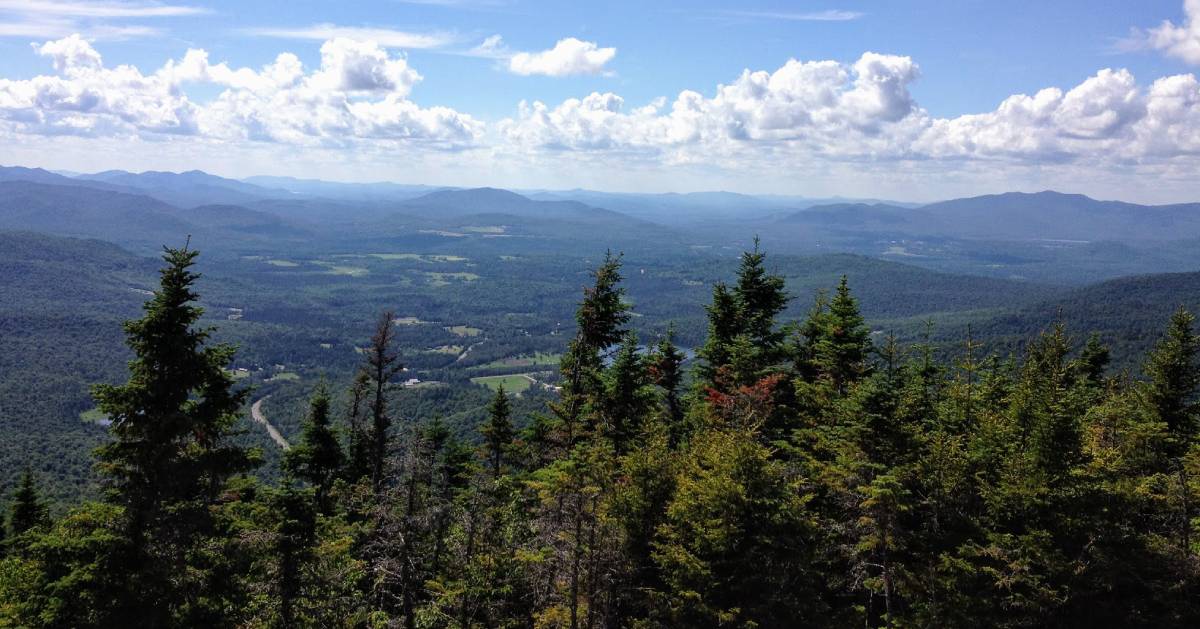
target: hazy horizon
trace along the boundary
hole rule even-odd
[[[1150,206],[1181,204],[1200,202],[1200,192],[1191,197],[1184,197],[1177,201],[1161,202],[1146,202],[1119,196],[1098,196],[1070,189],[1038,188],[998,188],[994,190],[979,190],[972,193],[954,197],[902,198],[885,198],[844,194],[821,195],[797,193],[744,192],[722,188],[631,190],[633,189],[576,187],[568,188],[507,186],[501,183],[493,184],[469,185],[458,183],[430,183],[422,181],[358,180],[257,173],[237,175],[226,175],[197,168],[174,170],[153,169],[134,171],[116,168],[92,171],[77,171],[53,168],[35,164],[0,163],[0,168],[12,167],[38,169],[72,178],[97,175],[105,172],[118,171],[133,174],[160,173],[181,174],[196,172],[268,188],[273,186],[253,180],[268,178],[350,186],[382,186],[421,187],[466,190],[488,188],[506,190],[520,194],[545,193],[575,193],[582,192],[617,195],[663,196],[676,195],[732,194],[761,199],[777,198],[792,201],[835,201],[877,203],[892,203],[906,205],[925,205],[949,200],[1001,195],[1010,193],[1032,195],[1043,193],[1054,193],[1064,195],[1082,195],[1097,201],[1111,201]]]

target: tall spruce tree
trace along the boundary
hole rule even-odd
[[[1111,361],[1111,353],[1108,347],[1101,342],[1099,334],[1093,332],[1089,337],[1080,355],[1079,363],[1082,374],[1087,381],[1094,386],[1098,387],[1103,384],[1105,373]]]
[[[511,404],[502,384],[497,390],[488,408],[489,414],[485,424],[479,429],[484,439],[484,449],[486,461],[491,469],[493,479],[498,481],[502,475],[505,458],[515,436],[514,430],[511,418]]]
[[[786,331],[776,326],[776,317],[785,309],[789,299],[786,293],[784,277],[769,273],[765,266],[766,254],[759,249],[759,240],[755,238],[753,251],[743,252],[737,273],[737,280],[732,290],[719,283],[714,287],[712,303],[707,307],[709,323],[708,337],[699,354],[703,361],[698,370],[700,386],[727,393],[739,387],[752,385],[784,360]]]
[[[785,282],[782,276],[771,274],[765,267],[766,254],[760,250],[759,240],[756,236],[753,250],[742,254],[734,292],[740,314],[739,332],[749,337],[750,342],[762,352],[762,367],[770,366],[782,357],[779,352],[785,335],[776,326],[776,318],[786,307],[789,300],[785,290]]]
[[[26,468],[18,481],[17,488],[13,494],[8,521],[9,530],[15,538],[31,530],[49,523],[49,512],[37,490],[35,479],[30,469]]]
[[[330,398],[327,390],[322,382],[311,399],[308,414],[302,427],[300,441],[285,453],[283,464],[285,471],[309,483],[313,488],[316,501],[321,511],[329,511],[328,496],[333,483],[345,462],[345,457],[331,424],[330,409]]]
[[[1146,392],[1148,402],[1168,429],[1173,442],[1173,455],[1180,456],[1186,450],[1197,433],[1197,410],[1196,395],[1200,382],[1200,341],[1193,329],[1194,315],[1181,307],[1171,317],[1164,337],[1157,345],[1147,360],[1144,370],[1149,382]]]
[[[630,319],[629,306],[624,300],[624,290],[621,286],[621,258],[609,252],[602,263],[593,273],[593,285],[584,289],[584,297],[579,306],[576,315],[577,331],[560,363],[563,383],[559,402],[550,405],[559,423],[562,433],[562,445],[569,449],[581,437],[585,412],[592,407],[601,388],[601,376],[603,365],[601,353],[622,340],[626,333],[625,326]]]
[[[1194,546],[1197,460],[1198,411],[1197,394],[1200,384],[1200,339],[1193,330],[1194,316],[1181,306],[1171,317],[1165,334],[1148,358],[1144,370],[1149,380],[1143,391],[1149,407],[1167,430],[1162,460],[1158,466],[1160,471],[1172,477],[1174,488],[1167,492],[1167,500],[1175,514],[1167,519],[1173,523],[1169,527],[1182,556],[1190,563],[1198,555]]]
[[[129,605],[137,609],[145,626],[188,622],[187,615],[201,613],[204,573],[187,567],[189,555],[214,529],[211,507],[231,476],[250,470],[255,462],[245,449],[230,440],[232,429],[249,392],[237,389],[227,369],[236,349],[231,346],[209,344],[211,329],[195,327],[202,313],[193,287],[199,276],[191,270],[199,253],[186,247],[179,249],[165,248],[159,289],[144,306],[144,317],[125,323],[126,340],[135,357],[129,363],[130,380],[121,385],[101,384],[92,389],[99,409],[111,419],[112,441],[98,449],[99,468],[107,483],[106,499],[124,508],[125,533],[131,547],[124,574],[111,576],[125,584]]]
[[[317,538],[315,502],[312,489],[301,489],[291,478],[285,478],[280,489],[271,496],[270,505],[276,517],[272,550],[275,556],[275,593],[278,599],[279,627],[307,626],[310,622],[303,610],[317,601],[304,601],[305,588]]]
[[[701,384],[710,387],[716,388],[720,370],[730,363],[733,342],[739,333],[739,310],[735,295],[724,282],[718,282],[713,287],[711,303],[706,307],[708,319],[708,331],[705,343],[698,353],[703,360],[697,369]]]
[[[395,316],[390,310],[380,315],[374,333],[366,350],[366,364],[363,368],[369,377],[370,393],[369,407],[371,422],[367,436],[366,452],[372,487],[376,493],[380,492],[385,481],[385,465],[388,455],[388,446],[393,418],[389,403],[389,395],[394,377],[403,370],[399,351],[396,347]]]
[[[829,306],[825,332],[817,345],[817,356],[823,373],[838,391],[844,392],[848,386],[860,380],[869,370],[868,358],[871,350],[870,331],[860,313],[857,301],[851,294],[846,275],[842,277]]]
[[[662,391],[662,411],[667,428],[670,447],[676,447],[684,435],[684,424],[685,410],[680,390],[683,383],[685,354],[674,343],[674,327],[670,325],[666,334],[655,347],[650,363],[650,378]]]
[[[610,440],[616,454],[621,455],[627,453],[631,440],[636,437],[648,414],[653,401],[649,388],[649,378],[645,359],[639,352],[639,344],[636,334],[630,332],[617,350],[612,362],[604,374],[604,389],[599,406],[605,433]]]
[[[371,378],[368,366],[362,365],[356,373],[350,389],[350,401],[347,411],[345,431],[347,444],[345,465],[342,471],[342,477],[349,482],[356,482],[371,475],[370,453],[371,433],[367,415],[368,396],[371,385]]]

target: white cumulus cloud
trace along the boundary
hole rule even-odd
[[[1161,78],[1146,89],[1126,70],[1104,69],[1068,90],[1050,86],[1032,95],[1018,94],[1007,98],[993,111],[947,118],[933,117],[913,99],[909,87],[920,75],[918,66],[908,57],[867,52],[853,63],[790,60],[773,72],[747,70],[730,83],[717,86],[711,97],[686,89],[669,102],[661,98],[640,107],[630,107],[615,93],[596,93],[551,105],[538,101],[520,103],[517,115],[499,122],[500,135],[514,153],[527,155],[572,153],[585,156],[619,152],[623,159],[642,157],[645,162],[720,164],[722,168],[744,171],[823,162],[879,165],[939,161],[949,170],[966,160],[1036,167],[1041,164],[1072,163],[1112,166],[1180,157],[1200,158],[1200,86],[1193,74]]]
[[[0,79],[0,116],[15,132],[24,134],[141,137],[183,135],[218,141],[247,141],[344,146],[360,141],[418,142],[451,148],[474,144],[483,131],[482,124],[470,116],[444,107],[423,108],[407,99],[413,87],[422,78],[403,57],[393,56],[376,43],[337,38],[322,44],[320,66],[308,71],[294,53],[282,53],[271,63],[257,69],[210,62],[207,51],[194,49],[147,75],[134,66],[106,67],[99,52],[78,34],[34,46],[37,53],[50,59],[56,73],[23,80]],[[189,99],[187,87],[192,84],[211,84],[225,89],[207,103]]]
[[[556,77],[579,75],[599,74],[605,70],[605,65],[615,57],[617,50],[612,47],[601,48],[595,43],[570,37],[559,40],[552,49],[538,52],[518,52],[509,58],[508,68],[511,72],[521,75],[542,75]],[[490,39],[484,43],[493,49],[500,43],[498,38],[494,40]]]
[[[834,61],[789,61],[774,72],[745,70],[734,82],[719,86],[711,99],[691,90],[681,92],[668,107],[665,99],[625,112],[623,99],[614,94],[594,93],[582,99],[570,99],[552,108],[541,102],[522,104],[518,117],[501,122],[502,134],[515,145],[572,148],[641,148],[652,151],[687,146],[739,149],[774,143],[804,144],[819,152],[842,152],[872,141],[885,127],[919,114],[906,86],[918,76],[918,68],[911,58],[867,53],[849,67]]]
[[[1200,65],[1200,0],[1185,0],[1183,8],[1185,16],[1182,24],[1178,25],[1168,20],[1136,36],[1134,43],[1156,49],[1190,64]]]

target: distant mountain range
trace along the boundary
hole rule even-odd
[[[436,186],[398,184],[389,182],[355,183],[330,182],[319,180],[272,176],[255,176],[246,178],[245,182],[266,188],[287,191],[295,195],[354,201],[400,201],[418,197],[428,193],[447,188]]]
[[[824,227],[865,232],[883,232],[909,235],[1002,240],[1113,240],[1117,241],[1168,240],[1200,236],[1200,203],[1150,206],[1114,201],[1099,201],[1083,195],[1045,191],[1037,193],[1008,193],[949,200],[912,208],[883,204],[844,204],[816,206],[792,213],[779,219],[780,224],[813,227]]]
[[[336,242],[412,243],[431,248],[439,238],[464,238],[495,250],[499,245],[486,239],[526,238],[528,248],[585,241],[618,248],[652,248],[667,243],[737,252],[757,233],[770,250],[803,254],[843,251],[878,256],[946,271],[1053,281],[1058,269],[1076,269],[1076,283],[1133,273],[1200,268],[1200,203],[1151,206],[1052,192],[995,194],[920,205],[846,200],[832,202],[794,197],[713,192],[681,194],[628,194],[584,190],[515,192],[496,188],[449,188],[382,183],[351,184],[278,177],[254,177],[245,182],[195,171],[181,173],[109,171],[72,177],[36,168],[0,167],[0,227],[106,239],[136,248],[174,241],[191,234],[211,248],[316,246]]]
[[[280,177],[249,177],[245,182],[193,170],[184,173],[107,171],[70,177],[35,168],[0,167],[0,182],[20,181],[142,195],[182,209],[209,205],[240,206],[288,218],[288,206],[297,203],[354,204],[365,210],[388,206],[393,212],[427,218],[495,213],[550,219],[596,218],[602,210],[675,227],[700,220],[709,223],[744,221],[777,229],[829,230],[841,234],[849,233],[1001,240],[1045,240],[1126,241],[1200,238],[1200,203],[1153,206],[1092,199],[1083,195],[1054,192],[994,194],[919,205],[884,202],[839,201],[718,192],[650,194],[612,193],[585,190],[513,192],[492,188],[468,189],[386,183],[351,184]],[[309,213],[304,219],[321,220]]]
[[[618,240],[653,235],[664,238],[668,235],[657,225],[607,209],[593,207],[577,201],[539,200],[501,189],[379,188],[361,195],[362,199],[328,198],[222,178],[195,170],[183,173],[110,171],[72,178],[40,169],[0,168],[0,229],[25,230],[72,236],[100,238],[141,249],[178,241],[189,234],[205,248],[245,247],[287,248],[297,241],[374,241],[396,237],[422,238],[449,237],[575,239],[594,239],[599,233]],[[351,188],[315,182],[273,179],[269,181],[312,191],[343,192]],[[468,232],[453,231],[467,226]]]

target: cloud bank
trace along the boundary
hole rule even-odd
[[[1126,69],[1103,69],[1073,85],[1006,97],[993,110],[952,117],[933,116],[914,98],[911,87],[922,75],[915,59],[868,51],[852,62],[790,59],[773,70],[746,70],[726,83],[632,104],[616,92],[594,92],[555,102],[521,101],[512,116],[489,122],[445,106],[418,104],[413,97],[423,77],[405,58],[370,40],[336,36],[322,42],[317,67],[305,67],[294,53],[284,51],[262,68],[234,67],[210,59],[208,52],[195,48],[149,72],[127,65],[109,66],[92,43],[74,34],[33,46],[54,71],[27,79],[0,79],[0,134],[20,156],[71,140],[76,152],[113,140],[150,158],[167,152],[161,146],[215,159],[241,152],[249,161],[298,158],[291,145],[324,152],[326,162],[353,161],[376,177],[388,177],[401,161],[466,181],[498,183],[516,175],[524,185],[584,184],[602,176],[627,181],[643,176],[717,188],[828,179],[863,183],[866,193],[899,178],[942,185],[954,179],[1045,182],[1046,186],[1131,182],[1194,194],[1194,178],[1200,170],[1200,82],[1194,74],[1169,75],[1142,84]],[[552,76],[601,72],[616,51],[569,38],[547,51],[502,57],[503,43],[491,37],[491,54],[508,60],[519,72]],[[189,96],[191,86],[216,86],[219,93],[198,101]]]
[[[529,152],[546,151],[594,153],[620,151],[624,154],[677,162],[694,162],[708,155],[735,157],[750,166],[765,166],[780,158],[861,162],[985,160],[1033,164],[1079,161],[1111,163],[1152,161],[1200,155],[1200,85],[1192,74],[1160,78],[1144,89],[1127,70],[1104,69],[1068,90],[1050,87],[1031,95],[1019,94],[1006,99],[993,111],[950,118],[935,118],[917,104],[908,88],[920,75],[918,65],[908,57],[867,52],[853,63],[790,60],[773,72],[746,70],[732,82],[718,86],[712,97],[691,90],[681,92],[669,103],[664,99],[631,109],[617,93],[596,93],[550,105],[539,101],[521,104],[518,115],[499,124],[505,142]]]
[[[329,39],[320,48],[320,66],[308,71],[294,54],[285,52],[260,69],[232,68],[223,63],[211,63],[207,52],[194,48],[148,75],[131,66],[106,67],[98,50],[77,35],[34,46],[37,53],[51,61],[56,73],[25,80],[0,80],[0,117],[12,132],[23,134],[136,137],[155,140],[158,136],[189,136],[226,142],[251,141],[311,145],[346,145],[358,140],[401,140],[448,148],[471,144],[482,134],[482,124],[468,115],[443,107],[422,108],[407,98],[422,77],[401,57],[392,56],[376,43],[340,38]],[[225,89],[207,103],[193,102],[185,92],[189,84],[209,84]]]

